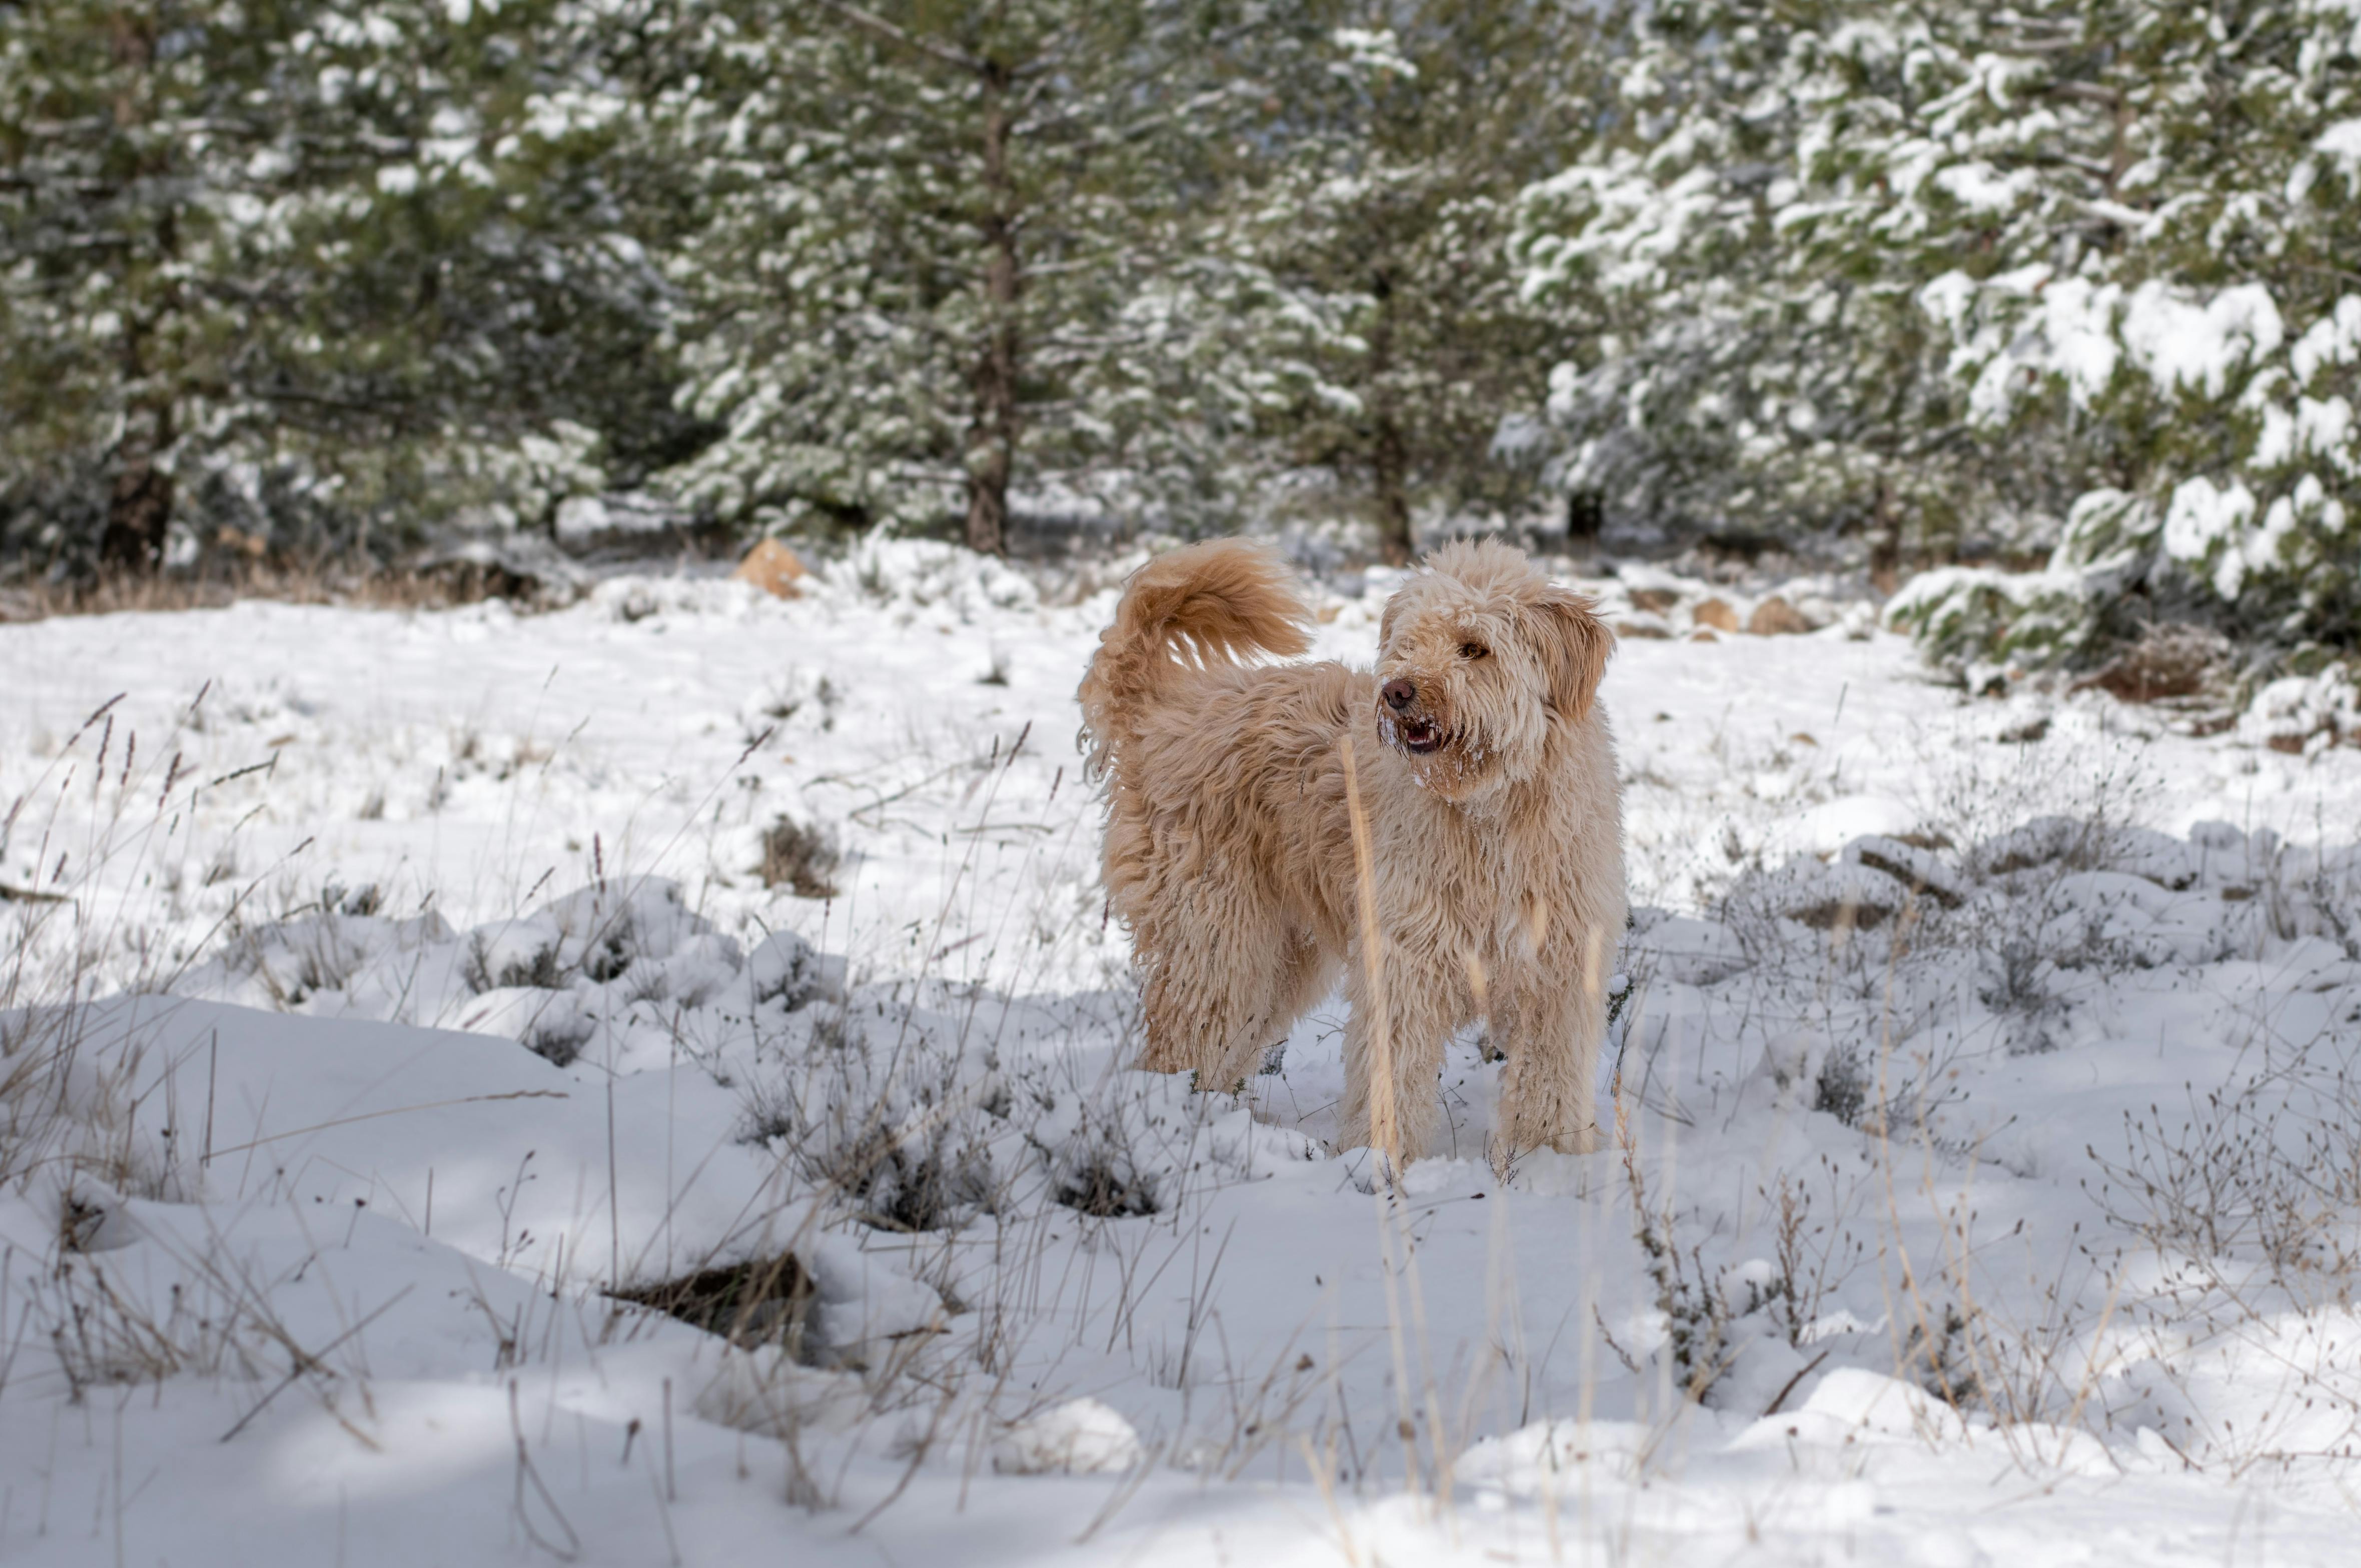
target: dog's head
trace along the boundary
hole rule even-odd
[[[1408,760],[1424,785],[1452,801],[1475,801],[1502,784],[1529,775],[1541,762],[1551,724],[1579,722],[1587,713],[1615,641],[1588,599],[1554,586],[1520,550],[1493,541],[1452,543],[1438,550],[1389,600],[1381,622],[1377,715],[1380,737]]]

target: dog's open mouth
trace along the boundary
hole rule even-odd
[[[1444,745],[1446,737],[1442,729],[1430,720],[1405,717],[1395,720],[1399,740],[1404,749],[1414,754],[1424,755],[1435,751]]]

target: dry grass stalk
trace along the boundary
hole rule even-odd
[[[1388,1182],[1398,1177],[1400,1166],[1400,1128],[1392,1061],[1393,1054],[1384,970],[1383,938],[1378,918],[1371,839],[1358,782],[1357,762],[1352,739],[1347,735],[1342,742],[1346,803],[1354,847],[1362,951],[1368,988],[1369,1015],[1368,1029],[1370,1105],[1369,1146],[1382,1157],[1380,1174]]]

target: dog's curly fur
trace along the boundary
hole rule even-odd
[[[1594,697],[1614,640],[1587,599],[1553,585],[1519,550],[1493,542],[1445,545],[1393,595],[1382,614],[1378,668],[1248,663],[1306,651],[1310,615],[1288,567],[1264,546],[1230,539],[1170,552],[1132,578],[1080,690],[1092,764],[1109,785],[1104,871],[1114,910],[1131,929],[1146,1002],[1145,1069],[1195,1071],[1206,1088],[1235,1086],[1343,973],[1350,1005],[1343,1146],[1371,1140],[1373,1057],[1389,1061],[1403,1157],[1435,1152],[1443,1049],[1455,1030],[1481,1017],[1508,1058],[1496,1157],[1543,1146],[1577,1152],[1596,1146],[1595,1072],[1606,1019],[1602,981],[1626,921],[1620,809],[1609,727]],[[1367,888],[1360,881],[1345,781],[1350,756],[1370,845]],[[1364,891],[1375,908],[1379,963],[1361,947]],[[1373,994],[1385,1017],[1389,1048],[1372,1053]]]

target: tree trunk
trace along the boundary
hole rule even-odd
[[[149,385],[146,349],[150,328],[147,323],[136,321],[125,324],[119,370],[126,399],[124,431],[115,451],[116,469],[110,493],[107,518],[100,541],[101,564],[108,569],[145,576],[160,566],[172,512],[175,488],[171,475],[157,465],[176,438],[175,422],[170,396]],[[172,235],[169,211],[159,233],[170,256]]]
[[[101,564],[110,569],[147,576],[160,565],[174,503],[174,481],[158,464],[176,438],[170,395],[148,385],[150,372],[145,350],[153,322],[135,315],[125,323],[118,373],[126,395],[125,430],[115,453],[117,466],[110,493],[107,518],[99,542]],[[144,111],[135,86],[154,60],[156,20],[127,7],[112,16],[111,50],[115,64],[123,69],[112,111],[117,126],[127,128],[140,122]],[[170,258],[178,253],[175,209],[168,203],[157,222],[156,239],[159,256]],[[153,159],[143,159],[147,175],[162,172]]]
[[[1882,596],[1891,596],[1900,585],[1901,532],[1888,483],[1882,478],[1876,488],[1872,524],[1869,538],[1868,568],[1872,589]]]
[[[1382,557],[1389,565],[1408,565],[1415,549],[1407,489],[1409,462],[1407,439],[1389,383],[1393,356],[1393,286],[1389,271],[1380,269],[1371,278],[1377,312],[1370,336],[1371,479]]]
[[[155,571],[161,562],[172,511],[175,488],[172,477],[156,465],[159,455],[171,444],[173,422],[169,406],[133,411],[131,426],[118,450],[119,466],[111,489],[107,520],[101,539],[101,561],[106,567],[145,576]],[[138,428],[143,416],[148,428]]]
[[[1374,436],[1372,457],[1374,488],[1382,556],[1389,565],[1402,565],[1411,562],[1415,551],[1406,485],[1407,454],[1401,428],[1389,408],[1378,412]]]
[[[1587,555],[1595,554],[1603,529],[1604,512],[1603,499],[1598,491],[1587,488],[1576,488],[1565,495],[1565,529],[1570,550]]]
[[[982,554],[1005,554],[1009,491],[1019,433],[1018,375],[1022,349],[1016,309],[1021,285],[1014,181],[1008,160],[1008,68],[994,60],[983,71],[983,154],[987,202],[980,226],[985,253],[986,331],[973,375],[973,408],[970,436],[966,544]]]

